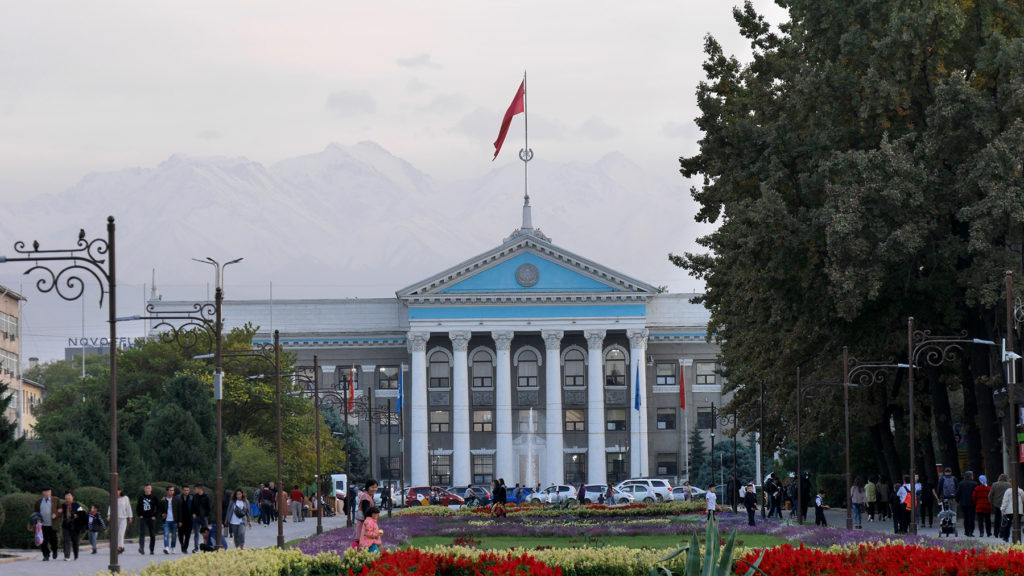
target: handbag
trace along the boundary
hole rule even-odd
[[[34,544],[37,546],[42,546],[44,539],[41,521],[36,521],[34,528]]]
[[[233,512],[236,518],[240,518],[240,519],[245,517],[245,513],[243,509],[238,507],[239,506],[234,506],[233,508]]]

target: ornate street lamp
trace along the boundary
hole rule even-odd
[[[39,272],[44,276],[36,281],[36,288],[43,293],[54,292],[66,301],[76,301],[84,295],[86,279],[91,276],[100,286],[99,306],[103,306],[104,294],[108,295],[108,315],[110,339],[110,460],[109,501],[111,525],[117,526],[118,471],[117,378],[117,342],[115,239],[114,217],[107,217],[107,238],[86,239],[85,229],[80,230],[76,244],[72,248],[51,250],[40,249],[39,241],[33,241],[30,249],[23,241],[14,242],[15,257],[0,257],[0,262],[25,262],[33,264],[24,274]],[[120,572],[117,546],[111,546],[108,569],[112,572]]]
[[[710,423],[711,427],[711,480],[714,484],[714,475],[715,471],[714,460],[714,449],[716,432],[719,424],[727,424],[733,427],[734,455],[734,466],[733,475],[735,481],[735,467],[736,463],[735,454],[735,423],[736,421],[735,414],[723,414],[716,405],[712,402],[711,407]],[[733,505],[734,513],[736,510],[736,494],[732,494],[731,499]]]

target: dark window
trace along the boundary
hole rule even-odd
[[[626,409],[606,409],[606,429],[609,431],[623,431],[627,430],[626,419]]]
[[[451,485],[451,455],[432,455],[430,459],[430,483],[434,486],[447,486]]]
[[[518,414],[519,430],[520,433],[536,433],[538,430],[538,414],[536,411],[524,410],[520,410]]]
[[[431,411],[430,416],[430,432],[450,432],[450,412],[446,411]]]
[[[617,349],[612,349],[606,354],[604,367],[606,386],[625,386],[625,356],[623,352]]]
[[[565,411],[565,431],[585,431],[585,419],[584,410],[580,409],[571,409]]]
[[[536,354],[530,350],[525,350],[520,353],[518,360],[518,387],[538,387],[538,359]]]
[[[434,388],[448,388],[450,385],[450,369],[447,355],[439,351],[431,355],[430,359],[429,374],[429,387]]]
[[[712,418],[712,413],[710,408],[699,408],[697,414],[697,427],[702,430],[711,430],[713,425]]]
[[[629,462],[629,456],[622,453],[607,453],[607,480],[609,484],[615,484],[628,478]]]
[[[475,410],[473,413],[473,431],[478,432],[489,432],[493,431],[493,412],[490,410]]]
[[[385,480],[389,478],[394,482],[400,481],[400,464],[401,456],[392,456],[390,459],[390,464],[388,457],[382,456],[379,460],[380,467],[379,476],[380,478]]]
[[[678,470],[677,463],[677,455],[672,453],[659,453],[657,456],[657,476],[675,476]]]
[[[587,472],[586,454],[582,453],[564,454],[564,470],[566,482],[571,484],[576,485],[586,480]]]
[[[677,385],[677,373],[678,365],[673,363],[658,363],[656,366],[656,385]]]
[[[378,389],[398,390],[399,381],[399,366],[382,366],[378,368]]]
[[[472,455],[473,483],[479,485],[488,485],[494,478],[494,455]]]
[[[472,375],[472,386],[476,388],[489,388],[493,386],[493,367],[490,356],[487,352],[479,351],[473,356]]]
[[[400,414],[394,412],[394,402],[390,411],[389,411],[386,404],[378,405],[376,417],[379,423],[379,433],[385,435],[389,433],[389,426],[391,434],[395,435],[399,435],[399,424]]]
[[[673,407],[669,408],[657,408],[657,430],[676,430],[676,408]]]
[[[564,386],[569,387],[583,387],[586,383],[586,367],[584,355],[581,351],[573,349],[568,351],[565,356],[564,369]]]

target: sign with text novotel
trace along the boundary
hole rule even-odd
[[[108,337],[68,337],[67,344],[67,348],[102,348],[110,346],[110,341]],[[134,343],[132,338],[126,337],[119,337],[117,340],[117,348],[123,350],[131,348]]]

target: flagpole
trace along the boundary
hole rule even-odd
[[[526,85],[527,75],[524,69],[523,86],[523,102],[524,124],[524,148],[520,150],[519,155],[520,159],[524,162],[524,195],[523,218],[522,229],[532,229],[532,220],[530,210],[528,187],[528,163],[533,157],[533,152],[528,145],[528,120],[527,87]]]

